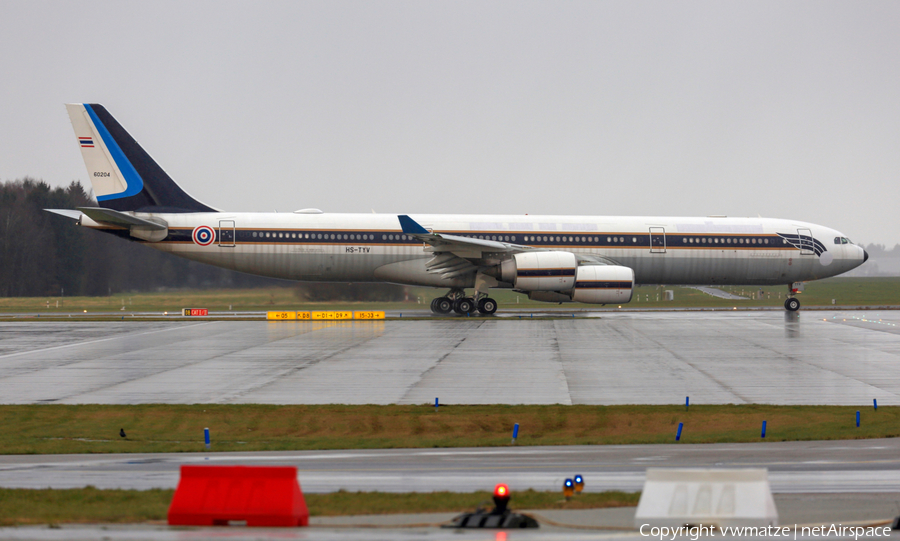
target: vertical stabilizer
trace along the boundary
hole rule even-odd
[[[76,135],[94,192],[100,206],[120,211],[154,212],[159,213],[212,212],[216,210],[196,200],[181,189],[106,110],[101,104],[66,104],[67,110]]]

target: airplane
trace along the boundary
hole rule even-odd
[[[635,285],[788,285],[785,310],[798,311],[804,282],[839,275],[863,264],[869,258],[865,250],[834,229],[801,221],[768,218],[511,215],[339,214],[308,208],[289,213],[225,212],[200,202],[177,185],[101,104],[66,104],[98,206],[47,210],[76,220],[79,226],[92,228],[185,258],[246,273],[298,281],[351,282],[383,282],[448,289],[430,305],[434,314],[493,315],[499,306],[490,296],[491,289],[512,289],[538,301],[620,305],[631,301]]]

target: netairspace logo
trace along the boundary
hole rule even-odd
[[[887,537],[891,536],[891,528],[887,526],[844,526],[840,524],[836,524],[817,526],[799,526],[795,524],[792,528],[788,526],[766,526],[762,527],[750,526],[741,527],[706,525],[688,525],[676,527],[652,527],[645,524],[640,527],[640,532],[643,537],[649,537],[663,541],[673,541],[679,538],[687,538],[696,541],[703,537],[718,537],[729,538],[752,537],[766,537],[790,539],[826,537],[861,539]]]

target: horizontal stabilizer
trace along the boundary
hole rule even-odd
[[[92,207],[80,207],[76,210],[80,211],[95,221],[101,223],[129,228],[135,226],[157,231],[167,229],[166,225],[143,219],[121,212],[106,208]]]
[[[78,210],[66,209],[42,209],[48,212],[63,216],[77,221],[82,217],[82,212]]]

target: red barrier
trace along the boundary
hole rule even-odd
[[[269,467],[241,466],[190,466],[182,465],[180,480],[168,512],[168,524],[173,525],[226,525],[246,522],[246,526],[308,526],[309,513],[297,479],[296,467],[283,466]]]

